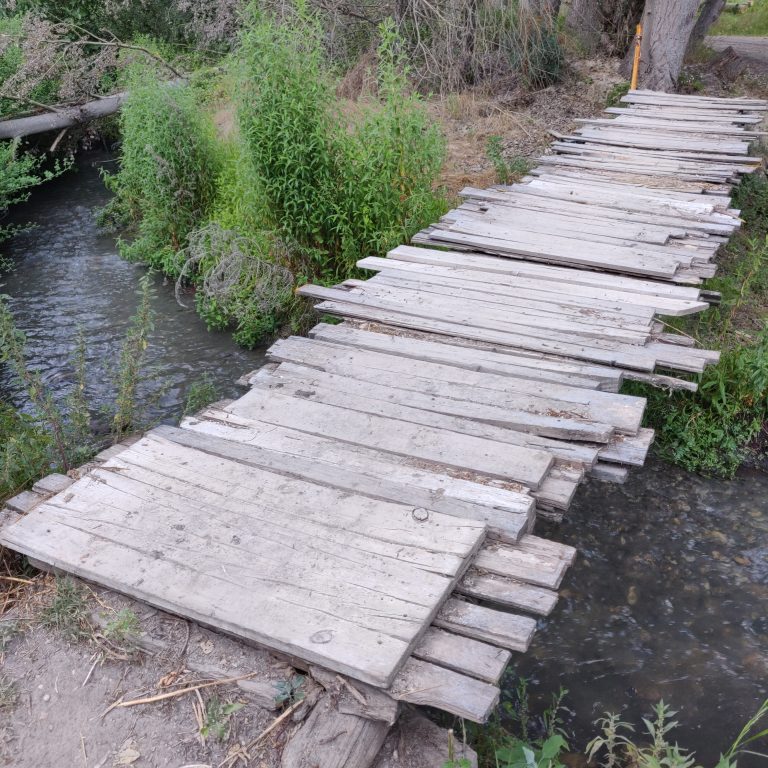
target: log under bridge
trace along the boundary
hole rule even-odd
[[[46,567],[73,574],[289,657],[296,665],[339,672],[367,695],[392,703],[368,717],[393,720],[402,701],[434,707],[482,723],[499,701],[498,682],[506,666],[527,649],[540,618],[554,610],[561,581],[577,553],[571,547],[535,535],[536,517],[561,518],[584,477],[619,483],[645,459],[654,434],[642,426],[644,399],[619,393],[626,379],[693,391],[691,376],[718,361],[718,352],[698,348],[690,337],[671,332],[661,318],[702,312],[718,297],[701,286],[715,272],[718,251],[741,222],[729,195],[741,177],[762,167],[748,151],[768,106],[764,101],[633,91],[619,105],[557,140],[530,174],[514,185],[462,190],[462,205],[384,258],[367,257],[358,264],[376,275],[329,288],[307,284],[299,292],[341,323],[319,322],[308,336],[278,340],[269,350],[267,364],[242,379],[248,391],[237,400],[210,406],[175,428],[164,426],[103,453],[71,477],[50,476],[6,505],[0,542]]]

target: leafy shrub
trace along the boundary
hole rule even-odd
[[[270,221],[285,240],[299,245],[310,264],[309,271],[329,279],[349,275],[357,258],[371,251],[381,251],[412,234],[444,210],[445,201],[431,189],[443,162],[444,147],[441,135],[428,118],[417,96],[408,92],[404,58],[391,23],[382,27],[378,74],[380,102],[366,110],[361,119],[349,126],[336,107],[329,70],[323,59],[321,31],[315,17],[300,7],[293,23],[278,25],[253,9],[241,45],[242,84],[238,115],[241,133],[249,151],[257,185],[265,197]]]
[[[768,417],[768,327],[753,344],[733,348],[724,352],[718,365],[707,369],[702,376],[697,393],[677,392],[668,395],[655,388],[643,388],[642,392],[648,399],[648,419],[658,431],[657,440],[658,450],[661,455],[691,471],[732,477],[747,455],[749,445],[760,433]]]
[[[41,427],[31,416],[20,414],[8,404],[0,403],[0,503],[13,496],[46,473],[50,466],[52,442],[51,434]]]
[[[509,161],[504,157],[502,140],[500,136],[493,135],[488,138],[486,146],[486,155],[493,164],[496,174],[496,179],[499,184],[509,184],[523,176],[530,170],[531,166],[529,162],[525,157],[518,156]]]
[[[188,235],[207,217],[212,207],[219,162],[210,121],[197,104],[190,89],[183,85],[172,87],[157,81],[149,69],[139,68],[131,79],[128,98],[121,112],[120,123],[123,140],[119,173],[105,176],[107,186],[115,192],[115,197],[102,214],[102,221],[120,224],[135,223],[136,235],[134,241],[119,240],[120,252],[126,259],[144,262],[172,276],[177,276],[180,268],[177,254],[185,246]]]

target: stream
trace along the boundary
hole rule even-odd
[[[640,730],[642,718],[661,697],[679,712],[680,728],[674,733],[682,746],[695,749],[699,760],[711,766],[768,694],[768,475],[744,470],[734,482],[704,479],[651,459],[644,469],[634,469],[624,486],[588,482],[560,527],[542,526],[536,531],[579,548],[580,555],[561,588],[562,598],[552,616],[542,621],[528,655],[518,656],[506,678],[505,697],[511,698],[516,673],[530,679],[531,708],[538,712],[561,686],[568,688],[564,718],[572,748],[582,748],[595,731],[592,723],[606,711],[618,712]],[[36,226],[1,247],[15,260],[15,271],[0,278],[0,292],[9,294],[18,326],[26,333],[32,361],[55,392],[64,394],[74,381],[69,359],[80,327],[86,336],[90,397],[95,406],[108,405],[113,395],[112,376],[127,323],[136,306],[138,282],[145,269],[119,259],[114,238],[98,230],[93,215],[110,198],[97,173],[100,167],[112,168],[113,159],[106,152],[81,156],[78,170],[35,190],[32,199],[13,213],[19,221],[30,221]],[[226,333],[209,333],[192,308],[179,307],[172,287],[157,277],[152,303],[157,317],[147,357],[151,374],[143,385],[152,421],[178,420],[190,383],[206,372],[213,378],[219,397],[237,397],[236,377],[261,365],[264,350],[242,351]],[[0,393],[25,408],[25,399],[0,372]],[[739,768],[759,764],[758,758],[744,757]]]
[[[33,227],[0,246],[16,265],[14,271],[0,276],[0,293],[8,294],[17,326],[26,334],[29,359],[55,394],[67,393],[75,376],[70,361],[81,328],[86,341],[89,400],[96,411],[111,404],[115,393],[114,376],[126,330],[139,301],[139,281],[146,269],[120,259],[114,238],[95,225],[95,213],[109,201],[111,193],[102,185],[99,168],[114,169],[114,158],[105,152],[92,152],[81,155],[76,169],[34,190],[30,201],[12,210],[8,222],[31,223]],[[140,388],[140,401],[147,404],[147,421],[178,421],[191,383],[209,374],[220,398],[235,397],[242,393],[234,380],[263,363],[263,350],[247,351],[238,347],[225,332],[209,332],[194,310],[192,296],[182,297],[184,308],[176,301],[173,284],[158,276],[154,281],[152,305],[155,315],[154,328],[146,355],[146,376]],[[24,409],[26,397],[13,386],[7,371],[0,371],[0,393]]]

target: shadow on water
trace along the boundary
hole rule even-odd
[[[516,673],[530,678],[537,707],[562,685],[568,689],[569,724],[580,747],[596,732],[592,722],[608,711],[619,712],[639,730],[652,705],[661,698],[679,712],[681,727],[672,733],[675,740],[693,751],[705,765],[713,765],[768,694],[768,474],[745,470],[731,482],[701,478],[653,459],[642,469],[634,469],[623,487],[591,481],[581,488],[562,525],[538,532],[579,548],[579,558],[562,585],[560,605],[536,635],[529,653],[518,661]],[[740,768],[766,764],[765,760],[744,756],[739,761]]]
[[[146,270],[140,265],[127,263],[118,256],[114,237],[98,229],[93,216],[111,197],[99,177],[99,167],[113,168],[114,159],[106,153],[93,152],[81,156],[77,169],[35,190],[30,201],[12,211],[16,221],[33,223],[34,227],[1,246],[15,264],[15,271],[0,277],[0,291],[11,296],[11,307],[18,326],[26,334],[32,365],[39,369],[56,394],[66,392],[71,383],[72,371],[68,362],[81,326],[87,341],[89,396],[96,407],[110,402],[114,389],[112,381],[125,331],[138,302],[138,282]],[[157,276],[152,304],[157,317],[146,359],[149,372],[141,393],[153,419],[178,418],[190,382],[209,372],[221,397],[233,397],[239,394],[235,379],[263,362],[263,351],[246,351],[237,347],[227,333],[209,333],[192,308],[193,297],[187,296],[185,309],[175,301],[173,286]],[[0,390],[18,406],[25,404],[23,395],[13,389],[6,372],[0,371]]]

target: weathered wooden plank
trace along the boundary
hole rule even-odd
[[[375,331],[360,328],[346,322],[339,324],[320,323],[309,331],[309,337],[317,340],[391,354],[413,359],[445,364],[477,371],[484,371],[540,381],[548,381],[582,387],[617,391],[622,379],[622,372],[614,368],[595,366],[559,359],[536,357],[499,352],[494,350],[447,343],[448,339],[432,335],[430,339],[407,335],[395,328],[382,328]]]
[[[326,436],[396,454],[409,456],[504,479],[508,478],[510,466],[514,464],[518,478],[525,477],[525,485],[536,489],[554,461],[552,457],[547,453],[430,427],[413,425],[403,422],[333,406],[254,389],[227,408],[232,413],[321,436]]]
[[[584,270],[578,270],[520,261],[511,261],[498,257],[481,254],[470,254],[401,245],[389,252],[388,257],[396,260],[441,266],[450,266],[504,275],[537,277],[552,281],[578,285],[585,285],[654,296],[671,296],[677,299],[698,300],[700,293],[698,289],[684,286],[678,286],[656,281]]]
[[[45,499],[44,495],[33,490],[25,490],[5,502],[5,506],[12,511],[20,514],[24,514],[28,512]]]
[[[317,765],[326,768],[367,768],[373,763],[385,740],[390,728],[388,724],[378,720],[369,719],[352,714],[345,714],[339,711],[333,697],[326,695],[315,705],[304,723],[293,733],[283,748],[280,760],[280,768],[312,768]]]
[[[425,395],[404,389],[363,382],[351,378],[329,374],[289,363],[283,363],[275,371],[261,370],[252,380],[253,385],[278,391],[282,394],[303,398],[417,424],[421,424],[551,453],[556,458],[590,466],[597,460],[598,448],[539,436],[529,430],[525,432],[453,414],[462,410],[461,402],[454,399]],[[476,411],[481,410],[477,403],[468,403],[468,407]],[[511,466],[509,478],[516,482],[515,469]]]
[[[645,402],[643,398],[549,383],[543,398],[539,383],[491,373],[483,373],[427,361],[414,361],[388,354],[351,349],[314,340],[291,337],[275,343],[268,351],[269,358],[283,362],[292,362],[361,380],[458,400],[502,408],[538,410],[545,414],[565,407],[578,419],[610,424],[618,429],[634,434],[640,428]]]
[[[517,546],[520,550],[535,554],[540,554],[546,557],[553,557],[564,561],[568,566],[572,565],[576,558],[577,554],[577,548],[552,540],[529,534],[525,536],[518,542]]]
[[[507,650],[461,635],[432,626],[427,631],[413,652],[414,657],[493,684],[497,684],[511,657],[511,653]]]
[[[155,428],[169,439],[202,451],[225,456],[252,466],[261,466],[289,477],[295,476],[368,496],[435,510],[446,514],[484,522],[495,537],[513,542],[528,528],[533,518],[533,500],[520,485],[518,490],[497,487],[450,476],[436,467],[414,467],[398,462],[396,457],[365,448],[282,428],[265,422],[241,418],[225,411],[208,409],[201,414],[183,420],[183,432],[167,427]],[[233,444],[243,443],[248,451],[238,452]]]
[[[486,607],[455,598],[451,598],[444,603],[434,622],[435,626],[484,642],[488,642],[513,651],[524,652],[528,649],[536,627],[536,619]]]
[[[568,563],[560,558],[540,553],[527,552],[517,547],[501,546],[490,544],[481,549],[473,561],[474,566],[487,572],[527,582],[534,585],[554,589],[558,588],[567,569]]]
[[[456,591],[469,597],[485,601],[505,607],[519,610],[540,615],[549,615],[556,605],[558,598],[557,591],[536,586],[496,574],[487,573],[473,567],[467,573],[459,583]]]
[[[475,722],[484,723],[499,701],[499,689],[488,683],[476,679],[421,660],[410,658],[403,666],[388,690],[391,696],[397,700],[424,706],[431,706]]]
[[[64,497],[45,502],[20,522],[3,531],[3,543],[50,564],[270,647],[314,661],[380,686],[386,686],[430,622],[481,540],[484,526],[429,511],[422,519],[411,515],[414,509],[364,498],[277,476],[271,485],[267,474],[150,437],[110,461],[104,468],[72,485]],[[378,650],[370,663],[361,656],[370,645]],[[446,554],[458,545],[461,553],[435,557],[438,545]],[[415,536],[423,539],[423,555],[418,555]],[[455,576],[440,574],[448,568]]]
[[[469,287],[505,296],[511,294],[565,306],[584,308],[602,307],[615,312],[644,319],[656,312],[673,316],[684,315],[702,311],[708,307],[705,301],[663,297],[580,284],[579,280],[590,281],[588,273],[584,279],[579,274],[573,275],[569,283],[563,275],[553,275],[554,279],[549,279],[549,275],[502,274],[484,270],[482,263],[479,270],[472,263],[465,267],[450,265],[429,264],[371,257],[358,262],[358,266],[376,270],[381,274],[447,285],[463,284]]]
[[[64,490],[72,484],[74,480],[66,475],[58,473],[53,473],[42,478],[33,485],[33,491],[41,494],[48,495],[58,493]]]

